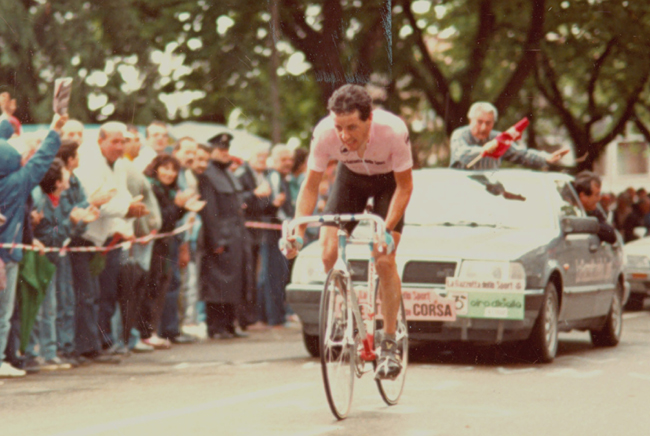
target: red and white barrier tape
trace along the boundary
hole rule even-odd
[[[130,240],[107,246],[71,247],[66,246],[62,247],[47,247],[43,248],[32,245],[19,243],[0,243],[0,248],[13,249],[20,249],[36,251],[47,253],[56,252],[63,256],[67,252],[106,252],[118,249],[128,249],[133,243],[145,244],[154,240],[166,238],[177,235],[191,229],[194,223],[187,223],[171,232],[161,233],[152,233],[146,236]]]
[[[152,233],[146,236],[130,240],[107,246],[71,247],[66,246],[62,247],[49,247],[41,248],[34,245],[18,243],[0,243],[0,248],[5,248],[10,250],[17,249],[36,251],[47,253],[58,253],[63,256],[68,252],[106,252],[118,249],[129,249],[132,244],[146,244],[154,240],[171,237],[179,234],[191,229],[194,223],[188,223],[177,228],[171,232],[161,233]],[[254,222],[250,221],[245,224],[247,228],[252,228],[272,230],[282,230],[281,224],[275,224],[260,222]]]

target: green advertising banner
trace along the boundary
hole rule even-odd
[[[524,320],[525,308],[525,297],[524,293],[510,292],[498,293],[478,291],[480,292],[449,292],[447,298],[455,300],[456,304],[456,315],[459,317],[469,318],[490,319]]]

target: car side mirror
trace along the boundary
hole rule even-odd
[[[563,233],[568,234],[597,234],[600,228],[599,223],[597,219],[592,217],[566,217],[561,220],[561,226]]]

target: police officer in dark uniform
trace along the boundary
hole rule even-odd
[[[254,290],[253,269],[250,260],[250,249],[244,218],[244,193],[239,182],[229,169],[231,162],[229,151],[232,135],[225,132],[208,139],[208,143],[212,148],[210,164],[204,173],[198,177],[199,194],[207,203],[201,213],[203,228],[202,242],[203,252],[200,271],[201,295],[206,304],[208,335],[213,338],[226,339],[246,336],[246,334],[235,329],[235,320],[246,295]]]

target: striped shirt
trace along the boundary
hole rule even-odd
[[[482,152],[482,146],[489,141],[493,139],[502,132],[492,130],[486,140],[479,140],[472,135],[468,124],[453,131],[450,143],[451,152],[450,167],[464,169],[466,169],[468,164]],[[498,169],[501,165],[502,160],[508,161],[528,167],[540,169],[547,166],[546,160],[551,154],[542,151],[524,148],[513,142],[512,146],[509,148],[501,158],[483,157],[470,170],[489,170]]]

